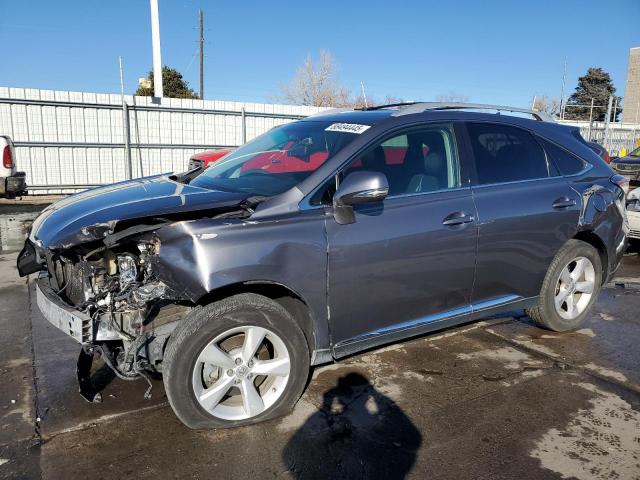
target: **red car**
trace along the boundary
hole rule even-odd
[[[217,161],[236,149],[233,147],[227,147],[225,148],[219,148],[214,150],[197,153],[192,156],[189,161],[188,170],[191,170],[202,166],[202,167],[206,168],[212,163]]]
[[[242,167],[242,171],[257,170],[264,170],[270,173],[287,173],[299,171],[314,170],[327,159],[327,152],[312,152],[306,160],[292,155],[288,150],[294,146],[295,142],[291,141],[284,144],[281,151],[266,152],[256,155]],[[190,159],[188,169],[190,170],[202,166],[206,168],[235,150],[232,146],[194,154]],[[403,163],[406,152],[406,145],[384,145],[385,163],[390,165]],[[359,167],[361,162],[356,162],[354,166]]]

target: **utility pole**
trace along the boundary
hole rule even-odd
[[[132,165],[130,141],[130,134],[129,119],[128,106],[125,100],[124,91],[124,78],[122,58],[120,55],[119,58],[120,83],[121,91],[122,112],[123,118],[123,134],[125,151],[126,161],[125,167],[126,171],[126,179],[132,179]]]
[[[591,134],[593,122],[593,113],[594,103],[594,99],[593,97],[591,98],[590,111],[589,123],[588,136],[588,141],[591,141]]]
[[[566,57],[565,57],[562,80],[561,91],[561,96],[560,115],[561,119],[564,119],[565,115],[565,109],[566,107],[564,98],[564,94],[566,79],[566,68],[567,66]]]
[[[361,86],[363,98],[365,104],[365,108],[368,108],[368,103],[367,99],[364,84],[362,80],[361,82]]]
[[[153,59],[154,87],[154,96],[158,98],[163,98],[162,62],[161,58],[160,37],[159,19],[158,4],[158,0],[150,0],[151,22]]]
[[[204,74],[203,70],[204,58],[204,49],[203,26],[203,12],[201,8],[199,11],[199,32],[200,32],[199,36],[200,56],[199,61],[200,59],[200,99],[203,100],[204,98]]]
[[[611,115],[613,104],[613,96],[609,96],[608,104],[607,109],[605,121],[605,129],[603,142],[603,146],[609,150],[609,131],[610,125]]]

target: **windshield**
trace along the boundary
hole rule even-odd
[[[273,196],[284,192],[301,182],[365,130],[367,126],[337,123],[324,121],[299,121],[277,127],[258,137],[215,163],[191,181],[191,185],[212,189],[237,192],[245,192],[250,195]]]

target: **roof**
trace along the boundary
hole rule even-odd
[[[334,109],[307,117],[301,121],[327,121],[345,123],[355,123],[369,125],[373,125],[387,118],[389,118],[394,111],[392,110],[372,110],[371,111]]]
[[[430,102],[412,102],[408,103],[384,105],[356,110],[345,108],[329,110],[307,117],[306,121],[317,121],[315,120],[373,125],[390,117],[399,117],[411,115],[422,115],[437,118],[437,116],[428,115],[446,112],[456,112],[460,115],[453,115],[457,118],[466,118],[465,113],[481,114],[488,115],[484,120],[495,119],[497,115],[506,114],[499,119],[522,118],[521,114],[529,116],[537,122],[555,123],[554,119],[545,113],[523,108],[485,104]],[[452,115],[447,115],[449,119]]]

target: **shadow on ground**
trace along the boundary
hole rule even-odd
[[[422,442],[421,434],[399,406],[393,400],[376,390],[369,380],[359,373],[350,373],[339,378],[336,386],[324,393],[322,405],[287,442],[283,452],[283,461],[295,479],[358,478],[404,479],[415,463],[418,448]]]

